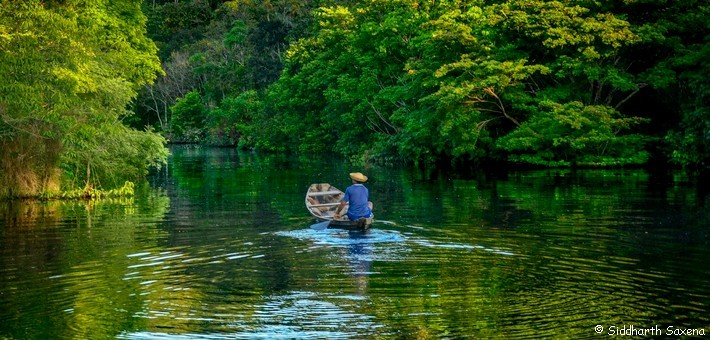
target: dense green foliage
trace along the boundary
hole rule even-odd
[[[401,0],[338,1],[186,1],[52,2],[4,2],[0,14],[0,74],[5,81],[0,86],[0,196],[50,195],[61,190],[118,187],[165,160],[164,140],[236,146],[274,152],[338,153],[356,161],[436,163],[505,161],[548,166],[605,166],[670,161],[681,166],[707,168],[710,151],[710,124],[708,104],[709,6],[702,1],[628,0],[620,2],[502,0],[424,2]]]
[[[528,163],[555,166],[568,166],[572,163],[582,165],[614,165],[627,163],[640,164],[647,160],[649,154],[642,148],[645,137],[631,134],[617,135],[618,132],[630,128],[638,122],[638,118],[622,118],[618,112],[608,106],[596,105],[586,106],[579,102],[573,102],[564,105],[552,102],[543,102],[538,104],[536,112],[525,122],[517,128],[497,141],[499,147],[511,153],[510,158],[516,161]]]
[[[305,29],[310,11],[310,2],[287,0],[275,2],[262,1],[144,1],[143,9],[149,19],[147,34],[156,41],[166,75],[158,78],[154,85],[146,87],[141,92],[135,107],[138,114],[132,123],[137,126],[150,125],[160,131],[172,142],[192,142],[197,141],[213,144],[230,145],[245,144],[238,138],[244,134],[235,130],[234,124],[253,127],[249,118],[240,116],[246,113],[233,108],[234,102],[259,102],[253,91],[260,97],[267,86],[277,80],[282,70],[282,56],[287,48],[287,34]],[[193,90],[199,95],[206,117],[197,130],[183,130],[179,125],[191,125],[198,117],[188,116],[174,117],[178,98],[186,98]],[[180,122],[185,117],[190,122]],[[226,126],[218,126],[221,121]],[[178,106],[178,111],[185,108]]]
[[[162,137],[149,131],[138,131],[127,127],[122,121],[131,114],[126,108],[141,87],[151,82],[160,70],[155,45],[145,35],[145,18],[137,1],[72,1],[68,2],[40,1],[3,1],[0,7],[0,51],[0,117],[0,197],[52,195],[64,190],[82,188],[89,192],[97,189],[123,186],[125,182],[145,174],[148,167],[162,163],[167,154]]]
[[[144,2],[144,7],[151,17],[150,33],[161,46],[165,75],[140,98],[142,122],[154,125],[175,141],[196,141],[212,144],[236,145],[270,151],[336,152],[357,160],[432,162],[501,160],[550,166],[642,164],[651,160],[669,160],[684,166],[708,167],[710,135],[707,88],[709,6],[702,1],[629,0],[618,2],[516,0],[423,2],[410,0],[372,0],[360,2],[340,1],[308,1]],[[205,112],[185,115],[185,105],[177,102],[178,97],[204,107]],[[199,133],[184,130],[184,124],[197,128]]]

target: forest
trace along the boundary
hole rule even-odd
[[[193,143],[240,148],[271,153],[331,153],[362,164],[511,164],[515,166],[570,167],[610,167],[658,164],[694,170],[708,170],[710,148],[710,65],[710,6],[706,1],[634,0],[612,1],[576,0],[545,1],[535,0],[412,1],[408,0],[301,0],[227,1],[195,0],[35,1],[2,1],[0,16],[0,160],[0,197],[42,196],[60,192],[84,195],[98,189],[131,190],[130,183],[166,161],[166,143]]]

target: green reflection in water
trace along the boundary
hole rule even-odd
[[[255,155],[232,150],[186,146],[173,148],[168,168],[155,175],[133,201],[119,201],[19,204],[4,207],[0,243],[0,304],[0,337],[16,338],[176,338],[245,338],[278,336],[292,338],[434,338],[489,337],[586,338],[594,336],[594,325],[708,327],[710,284],[705,277],[709,267],[707,192],[681,178],[661,177],[639,170],[530,171],[493,174],[418,173],[409,169],[351,167],[337,160]],[[358,233],[335,229],[314,231],[302,201],[309,183],[328,182],[345,189],[350,171],[367,172],[377,221],[372,230]]]
[[[130,293],[138,287],[122,280],[129,262],[125,255],[135,250],[157,245],[158,240],[166,234],[155,227],[169,208],[169,200],[164,191],[144,187],[139,189],[139,197],[135,199],[109,199],[86,202],[82,201],[14,202],[2,205],[2,237],[0,241],[0,258],[2,279],[0,283],[0,300],[2,304],[0,337],[23,339],[50,338],[111,338],[119,328],[143,328],[145,323],[131,315],[141,309],[141,301]]]

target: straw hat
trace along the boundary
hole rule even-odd
[[[359,172],[355,172],[357,173],[351,173],[349,174],[350,178],[358,182],[362,182],[363,183],[367,181],[368,179],[369,178]]]

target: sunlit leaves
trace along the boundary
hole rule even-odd
[[[588,146],[600,142],[594,138],[606,138],[609,145],[633,138],[609,133],[607,127],[629,127],[629,136],[637,128],[638,117],[649,116],[644,108],[629,104],[637,94],[678,84],[677,69],[695,68],[699,59],[685,52],[671,61],[661,60],[683,44],[670,33],[686,25],[702,31],[698,14],[672,20],[661,12],[651,10],[670,6],[659,1],[608,3],[593,1],[553,1],[531,0],[422,2],[402,0],[373,0],[357,3],[330,2],[314,11],[313,33],[292,44],[286,54],[285,70],[278,82],[269,90],[263,134],[256,139],[274,147],[274,141],[283,140],[285,147],[303,152],[335,151],[354,158],[365,154],[382,159],[400,158],[423,162],[505,156],[505,152],[520,153],[517,149],[495,148],[496,140],[512,133],[511,140],[524,140],[520,133],[549,120],[541,112],[551,109],[549,101],[564,106],[554,114],[559,129],[549,130],[550,136],[528,136],[524,138],[556,139],[556,148],[532,148],[552,158],[567,158],[563,145],[579,154],[595,151]],[[635,158],[619,152],[605,152],[602,158],[583,162],[602,165],[636,163],[643,161],[644,138],[627,143],[629,154],[643,155]],[[597,131],[589,127],[599,123],[599,137],[576,136],[569,140],[557,137],[566,129]],[[643,44],[662,44],[670,50],[652,51],[662,58],[647,58]],[[591,119],[594,110],[606,112],[617,120]],[[651,26],[640,18],[664,18]],[[689,5],[674,4],[670,7],[683,9]],[[566,103],[578,103],[583,106],[573,108]]]
[[[524,35],[540,41],[544,47],[552,49],[559,49],[570,46],[590,46],[594,44],[616,48],[639,39],[631,32],[628,22],[610,13],[594,13],[588,8],[577,5],[571,5],[566,1],[543,1],[511,0],[498,5],[494,5],[488,8],[493,25],[503,24],[511,29],[519,32]]]
[[[150,82],[160,70],[154,44],[144,36],[145,19],[140,10],[140,3],[135,1],[78,1],[70,3],[45,3],[40,1],[4,2],[0,12],[3,54],[0,58],[0,76],[4,79],[0,99],[0,118],[12,128],[5,129],[8,139],[4,140],[2,150],[13,150],[21,154],[32,155],[35,165],[11,161],[3,163],[4,175],[12,172],[29,173],[35,172],[48,173],[43,168],[53,169],[61,164],[67,178],[76,179],[79,173],[72,164],[81,162],[84,176],[91,176],[86,168],[95,168],[95,176],[102,173],[109,177],[134,177],[157,159],[165,159],[161,138],[148,133],[127,130],[119,120],[129,114],[125,109],[139,87]],[[121,165],[100,162],[104,157],[95,157],[105,145],[107,136],[124,141],[111,149],[116,160],[127,160]],[[148,147],[137,154],[144,160],[121,158],[118,154],[133,153],[132,148]],[[31,195],[42,192],[42,181],[54,180],[45,176],[39,180]],[[84,184],[103,181],[97,176],[78,181]],[[3,178],[2,182],[11,187],[16,184],[14,179]],[[53,149],[40,147],[52,141]],[[115,183],[124,183],[117,179]]]

